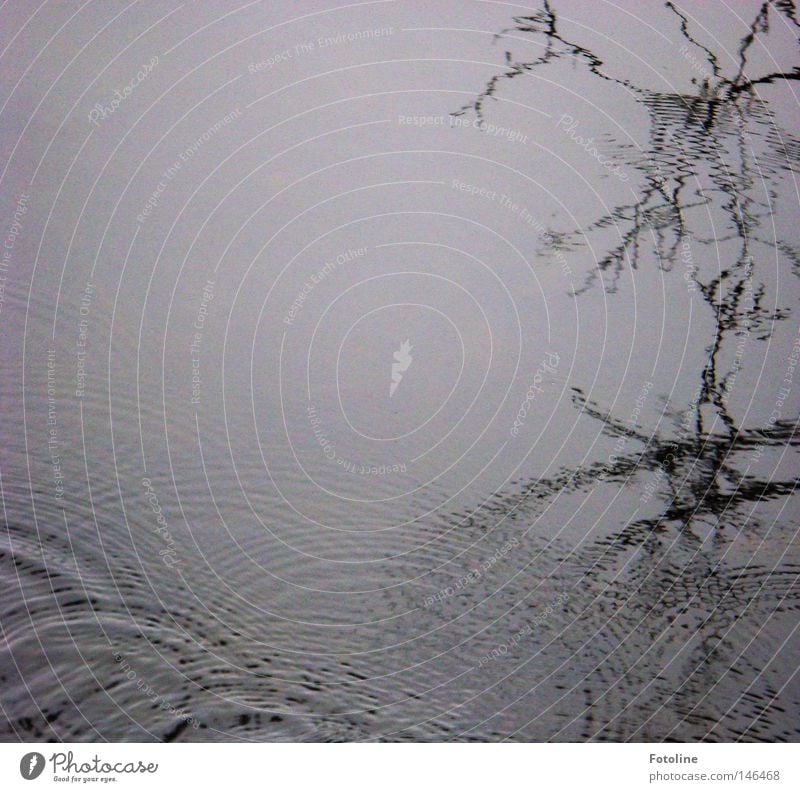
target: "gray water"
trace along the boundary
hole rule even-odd
[[[2,727],[2,740],[415,741],[790,741],[798,739],[798,358],[798,20],[794,3],[600,4],[553,0],[515,18],[513,5],[486,3],[377,2],[339,8],[332,4],[156,4],[2,8],[2,379]]]

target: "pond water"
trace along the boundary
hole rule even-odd
[[[166,3],[135,16],[113,3],[90,11],[5,9],[2,309],[2,558],[1,736],[3,740],[414,741],[792,741],[798,739],[798,424],[800,390],[797,43],[800,27],[794,2],[695,4],[552,0],[526,9],[501,3],[377,2],[339,8],[330,3],[214,5]]]

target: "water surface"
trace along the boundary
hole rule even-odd
[[[166,3],[136,16],[112,5],[71,16],[67,7],[28,20],[25,10],[7,9],[3,194],[3,333],[2,542],[1,736],[4,740],[485,741],[792,741],[798,739],[798,359],[798,20],[794,3],[599,5],[553,0],[517,17],[503,4],[384,2],[348,7],[310,1],[290,10],[246,4],[228,11]]]

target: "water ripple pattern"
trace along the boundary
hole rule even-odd
[[[800,409],[798,13],[792,0],[726,3],[536,0],[526,9],[504,3],[373,0],[357,3],[30,2],[11,0],[0,7],[0,117],[0,336],[2,340],[0,741],[797,741],[800,737],[798,494]]]

